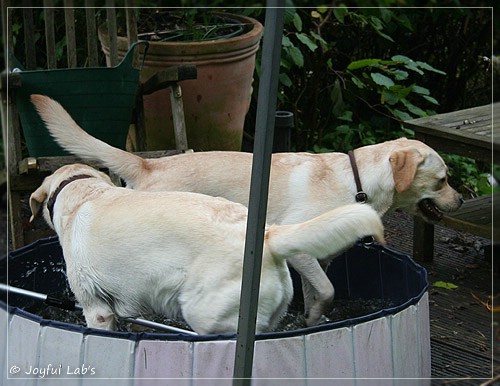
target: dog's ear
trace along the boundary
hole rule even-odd
[[[392,169],[395,186],[397,192],[400,193],[407,191],[414,180],[418,166],[424,161],[424,158],[417,148],[405,148],[407,149],[398,150],[391,154],[389,159]]]
[[[39,211],[43,204],[43,203],[47,197],[47,193],[46,188],[43,183],[36,191],[31,194],[30,199],[30,206],[32,214],[30,218],[30,222],[32,222]]]

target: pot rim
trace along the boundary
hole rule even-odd
[[[217,15],[235,19],[252,25],[252,30],[237,36],[228,38],[220,39],[191,42],[172,42],[150,41],[149,55],[155,51],[155,47],[160,47],[164,48],[171,47],[179,47],[179,50],[191,49],[194,47],[215,47],[212,52],[220,52],[224,46],[230,46],[235,45],[240,47],[249,47],[259,42],[263,32],[263,25],[256,19],[246,16],[222,12],[213,12]],[[98,31],[99,39],[104,49],[109,50],[109,36],[106,23],[99,25]],[[127,51],[129,43],[127,36],[118,36],[118,51]]]

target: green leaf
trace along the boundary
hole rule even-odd
[[[407,79],[409,75],[408,72],[401,70],[391,70],[391,72],[395,77],[396,80],[405,80]]]
[[[316,11],[311,11],[311,17],[316,18],[322,19],[320,18],[322,18],[320,13]]]
[[[345,17],[349,12],[347,8],[345,7],[339,7],[333,9],[333,13],[335,17],[339,22],[344,23]]]
[[[313,52],[318,48],[318,45],[311,40],[306,34],[302,33],[297,33],[295,34],[301,43],[302,42],[304,44]]]
[[[383,29],[383,23],[379,18],[372,16],[370,18],[369,16],[369,21],[372,26],[377,30],[379,31]]]
[[[318,34],[313,31],[311,31],[310,34],[326,48],[328,45],[328,43]]]
[[[424,73],[415,62],[411,61],[409,62],[404,64],[404,66],[408,69],[418,73],[421,75],[425,74]]]
[[[298,13],[296,11],[293,17],[293,23],[297,31],[301,32],[302,30],[302,21]]]
[[[397,109],[389,109],[394,116],[402,121],[405,121],[413,119],[414,118],[407,113]]]
[[[349,70],[355,70],[361,68],[363,68],[369,66],[376,66],[380,63],[381,59],[364,59],[356,61],[350,63],[347,68]]]
[[[406,87],[397,84],[390,88],[390,90],[396,94],[400,100],[404,98],[409,94],[412,92],[413,88],[412,86]]]
[[[333,59],[329,58],[326,63],[328,68],[331,69],[333,68],[333,65],[332,60]]]
[[[342,134],[346,134],[351,130],[349,126],[347,125],[339,125],[341,126],[337,126],[335,130],[339,133]]]
[[[381,86],[388,88],[392,86],[394,86],[394,81],[388,77],[379,73],[371,73],[371,77],[375,83]]]
[[[295,25],[295,21],[294,19],[297,12],[295,7],[287,7],[286,9],[285,7],[284,18],[284,24],[287,25],[291,23],[294,23]]]
[[[292,82],[288,75],[284,73],[280,73],[279,76],[280,83],[284,85],[285,87],[289,87],[292,86],[293,83]]]
[[[364,83],[356,77],[354,76],[352,76],[351,79],[356,86],[361,89],[364,89],[366,87],[365,83]]]
[[[352,115],[353,115],[352,111],[345,111],[343,115],[338,117],[338,119],[346,121],[352,122]]]
[[[439,102],[434,98],[428,95],[423,95],[421,96],[429,102],[436,105],[439,105]]]
[[[421,95],[430,95],[430,91],[428,89],[415,85],[413,85],[412,88],[412,92],[414,92]]]
[[[459,288],[458,286],[452,283],[441,281],[437,281],[433,283],[433,286],[436,287],[446,289],[455,289]]]
[[[409,58],[403,55],[396,55],[391,58],[394,61],[405,63],[408,63],[413,61]]]
[[[387,103],[391,105],[394,105],[400,101],[400,97],[395,93],[389,89],[384,89],[381,96],[382,100],[382,103]]]
[[[293,46],[293,45],[292,41],[286,36],[284,34],[282,37],[282,46],[285,47],[289,47]]]
[[[446,73],[440,70],[436,69],[430,65],[424,62],[418,61],[414,62],[421,68],[425,70],[434,72],[439,74],[446,75]]]
[[[394,42],[394,39],[388,35],[384,33],[380,32],[382,31],[377,31],[379,35],[387,40],[391,41],[389,42]]]
[[[402,99],[401,101],[403,104],[411,113],[416,115],[420,117],[426,117],[427,115],[427,113],[418,107],[414,105],[406,99]]]
[[[294,46],[290,47],[289,48],[289,53],[294,63],[300,68],[302,68],[304,64],[304,60],[302,52],[296,47]]]

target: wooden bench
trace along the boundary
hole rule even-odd
[[[406,127],[415,131],[415,137],[436,150],[466,156],[482,162],[491,163],[500,159],[500,125],[493,123],[500,121],[500,103],[491,104],[407,121],[404,123]],[[495,206],[497,194],[467,200],[459,211],[445,216],[441,222],[442,225],[461,231],[469,232],[496,241],[500,240],[498,227],[494,228],[493,217],[499,214]],[[414,258],[418,260],[432,261],[434,253],[434,226],[425,222],[419,217],[415,217],[413,251]]]
[[[489,195],[477,197],[466,201],[458,211],[448,215],[445,215],[441,222],[442,225],[463,232],[467,232],[489,239],[500,240],[500,227],[493,227],[493,218],[500,218],[500,207],[498,204],[500,197],[500,192],[493,195]]]

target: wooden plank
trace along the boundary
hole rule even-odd
[[[153,93],[159,90],[173,86],[176,82],[184,80],[196,79],[197,75],[197,70],[195,65],[183,65],[179,66],[174,66],[166,68],[163,70],[158,72],[150,78],[145,82],[144,82],[142,91],[144,95],[148,95]]]
[[[492,105],[488,105],[422,118],[406,121],[405,125],[416,132],[416,137],[437,150],[445,151],[462,155],[490,162],[492,157],[492,149],[495,158],[500,157],[500,125],[492,126],[492,119],[500,119],[500,104],[498,103]]]
[[[459,142],[451,140],[445,140],[439,135],[416,133],[415,138],[423,142],[432,148],[439,151],[456,154],[485,162],[493,163],[493,158],[500,159],[500,151],[497,155],[493,154],[491,150],[486,149],[463,142]]]
[[[46,56],[47,60],[47,69],[55,69],[57,66],[55,43],[55,14],[53,6],[54,5],[53,0],[44,0],[44,9],[45,25],[46,47],[47,52]]]
[[[18,111],[15,103],[15,99],[10,96],[7,99],[7,116],[8,124],[7,137],[8,141],[7,154],[8,163],[7,165],[9,176],[18,176],[18,163],[21,158],[21,129],[18,117]],[[24,237],[21,202],[21,197],[19,193],[12,191],[12,183],[11,179],[8,183],[9,194],[8,195],[9,204],[10,236],[14,249],[24,245]]]
[[[493,213],[493,196],[489,195],[481,196],[477,198],[466,200],[462,207],[457,211],[446,215],[446,217],[470,221],[470,222],[487,225],[491,225],[492,221]],[[496,214],[500,214],[497,207]]]
[[[67,53],[68,67],[71,68],[77,67],[76,41],[75,30],[74,1],[72,0],[64,0],[65,7],[64,11],[65,19],[66,32],[67,48]]]
[[[85,9],[86,16],[87,38],[88,67],[98,67],[98,51],[97,47],[98,43],[97,30],[94,5],[94,0],[85,0],[85,4],[86,10]]]
[[[493,227],[493,217],[500,218],[500,206],[493,205],[493,201],[500,201],[500,194],[497,193],[493,196],[489,195],[467,200],[458,211],[445,215],[442,221],[443,225],[457,230],[470,233],[489,239],[500,240],[500,229],[498,227]]]
[[[36,57],[35,38],[34,23],[32,7],[32,0],[23,0],[23,19],[24,31],[25,53],[25,65],[27,69],[36,69]]]
[[[33,175],[24,175],[22,176],[14,174],[9,174],[9,191],[13,194],[19,194],[19,192],[31,192],[35,190],[43,181],[44,176],[48,175],[48,173],[42,174],[37,173]],[[21,204],[15,204],[14,197],[10,203],[11,207],[11,210],[18,207]]]
[[[421,261],[432,261],[434,252],[434,226],[426,222],[419,216],[414,216],[413,237],[413,256],[416,260]]]
[[[110,42],[110,66],[113,67],[119,64],[119,60],[118,56],[117,39],[117,31],[116,16],[116,12],[114,6],[114,0],[106,0],[106,9],[108,29]]]
[[[174,130],[174,134],[176,145],[176,149],[182,151],[188,149],[188,142],[186,133],[186,129],[184,115],[184,111],[182,97],[182,91],[180,85],[176,82],[171,89],[170,98],[172,113]]]

